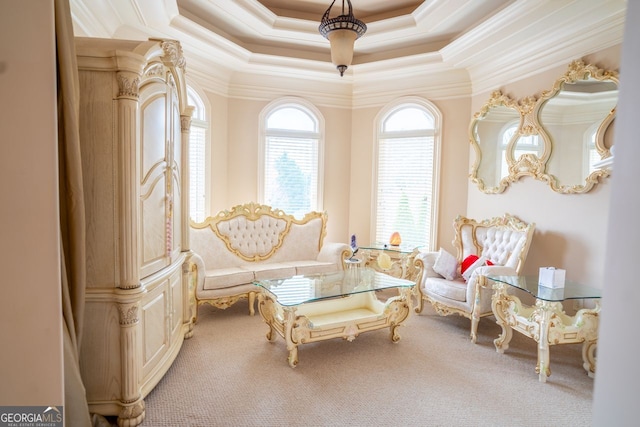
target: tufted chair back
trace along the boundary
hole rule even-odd
[[[478,222],[458,215],[454,223],[455,237],[453,244],[457,250],[457,256],[459,263],[470,255],[483,256],[497,265],[511,267],[519,274],[526,258],[534,228],[534,224],[527,224],[506,213],[504,216]]]

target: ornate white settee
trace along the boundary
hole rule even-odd
[[[454,221],[455,235],[453,245],[457,252],[457,257],[442,249],[437,252],[423,252],[416,257],[416,261],[423,264],[423,274],[420,284],[415,289],[417,296],[416,313],[422,312],[424,301],[430,302],[440,316],[457,314],[471,319],[471,339],[475,343],[477,335],[477,328],[480,317],[492,315],[492,298],[493,290],[485,282],[484,277],[492,275],[518,275],[522,271],[535,229],[535,223],[528,224],[509,214],[500,217],[479,221],[459,216]]]
[[[226,308],[243,298],[248,298],[250,314],[254,314],[255,298],[259,289],[252,283],[256,280],[287,278],[295,275],[333,272],[344,269],[344,261],[352,255],[351,247],[345,243],[325,243],[327,213],[309,212],[300,220],[280,210],[275,210],[269,206],[251,203],[236,206],[228,211],[223,211],[201,223],[192,222],[190,232],[191,248],[195,254],[193,260],[196,266],[196,284],[195,295],[198,305],[207,303],[219,308]]]

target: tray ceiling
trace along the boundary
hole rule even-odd
[[[352,0],[354,15],[368,25],[367,33],[356,41],[353,64],[340,82],[347,85],[357,74],[359,82],[416,77],[442,87],[455,75],[470,81],[476,92],[544,68],[566,63],[582,55],[615,45],[622,40],[626,0]],[[329,42],[318,33],[320,18],[331,2],[325,0],[70,0],[75,36],[131,39],[170,38],[180,40],[191,70],[203,79],[217,79],[223,84],[234,76],[248,80],[250,75],[266,75],[336,82],[337,71],[330,61]],[[336,0],[331,16],[340,14],[341,0]]]

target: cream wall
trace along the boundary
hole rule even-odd
[[[2,154],[0,158],[3,203],[0,212],[0,234],[2,242],[0,300],[0,341],[2,345],[0,356],[0,405],[30,405],[61,406],[64,402],[62,342],[62,332],[58,205],[56,87],[53,1],[45,0],[22,2],[11,0],[0,0],[0,80],[0,128],[2,132]]]
[[[385,106],[352,109],[314,104],[323,116],[325,124],[324,145],[324,209],[329,215],[327,240],[348,242],[351,234],[357,234],[360,244],[372,241],[370,217],[372,198],[373,153],[375,137],[375,118]],[[258,200],[258,161],[259,115],[271,100],[252,100],[209,95],[210,102],[223,105],[216,107],[226,112],[226,124],[219,118],[213,118],[212,128],[212,177],[219,176],[220,180],[212,179],[212,195],[211,212],[215,213],[235,205]],[[439,242],[449,246],[453,238],[452,223],[455,216],[466,211],[466,201],[469,147],[467,135],[468,118],[470,110],[468,97],[432,101],[443,116],[441,132],[441,178],[439,185],[441,194],[437,212],[441,220],[438,229]],[[223,138],[225,133],[229,136],[227,145],[215,138]]]
[[[215,109],[223,112],[224,117],[212,117],[212,148],[211,159],[212,163],[211,200],[210,206],[212,214],[239,204],[258,201],[258,164],[259,118],[262,111],[273,100],[256,100],[236,98],[227,98],[218,95],[208,94],[209,99]],[[321,106],[314,104],[319,110],[325,121],[324,146],[324,197],[322,209],[329,214],[326,240],[331,241],[348,241],[348,225],[349,186],[351,110],[342,108]],[[289,96],[283,89],[283,96]]]
[[[228,187],[228,105],[226,97],[209,92],[205,92],[209,102],[210,120],[209,134],[210,140],[210,144],[208,153],[210,158],[210,182],[213,184],[209,190],[209,213],[215,213],[227,207]]]
[[[475,155],[469,144],[468,128],[472,116],[489,99],[490,91],[475,95],[458,95],[447,98],[427,86],[400,95],[405,89],[402,81],[389,81],[384,88],[389,97],[379,97],[367,107],[344,108],[342,94],[335,95],[335,105],[322,99],[317,88],[327,83],[321,82],[309,92],[296,92],[319,109],[325,120],[324,208],[329,214],[328,241],[348,241],[350,234],[357,234],[360,245],[372,241],[371,224],[373,154],[376,117],[385,106],[403,96],[418,96],[432,102],[442,113],[441,146],[437,240],[434,248],[443,247],[452,251],[453,221],[460,213],[479,220],[509,213],[538,224],[525,269],[525,273],[535,273],[538,267],[551,265],[567,269],[569,279],[601,287],[604,273],[603,263],[610,180],[606,179],[589,193],[581,195],[563,195],[554,193],[544,183],[525,177],[498,195],[484,195],[469,180],[470,167]],[[291,96],[292,89],[284,84],[303,86],[301,82],[263,81],[264,86],[271,84],[271,95],[260,100],[261,92],[255,97],[208,94],[212,107],[212,194],[210,206],[212,214],[237,204],[258,200],[257,170],[258,166],[259,117],[262,110],[274,99],[273,89],[282,86],[282,96]],[[556,79],[565,73],[568,63],[505,85],[499,89],[516,99],[537,94],[551,88]],[[618,69],[620,45],[581,58],[602,68]],[[352,104],[359,105],[374,93],[360,89]]]
[[[412,94],[410,95],[419,96],[433,103],[442,114],[442,123],[440,131],[441,148],[440,179],[439,183],[440,196],[438,204],[438,224],[435,249],[441,246],[450,248],[453,237],[452,223],[455,217],[466,212],[466,201],[469,149],[469,144],[467,134],[468,120],[470,109],[469,98],[430,100],[427,94]],[[354,110],[353,117],[351,164],[351,193],[349,209],[349,233],[357,235],[359,244],[363,245],[374,240],[371,230],[371,214],[373,199],[373,163],[376,132],[375,119],[385,105],[375,107],[363,108]]]
[[[474,184],[469,183],[467,210],[468,216],[479,219],[502,215],[506,212],[517,216],[527,222],[536,222],[536,230],[524,270],[525,273],[535,274],[540,266],[552,266],[567,269],[567,279],[602,288],[604,279],[604,261],[611,179],[606,179],[587,194],[577,195],[564,195],[555,193],[544,183],[525,176],[501,194],[486,195],[480,192]],[[515,100],[534,95],[539,96],[542,91],[551,89],[556,79],[566,72],[568,63],[496,89],[500,89]],[[587,63],[592,63],[604,69],[619,69],[620,45],[582,58]],[[489,98],[489,92],[472,97],[473,112],[477,112]],[[471,153],[471,163],[475,159]]]

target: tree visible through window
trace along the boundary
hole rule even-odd
[[[279,102],[274,106],[267,107],[261,116],[264,136],[262,143],[260,185],[263,203],[296,216],[301,216],[310,211],[321,209],[319,202],[321,198],[320,189],[321,138],[319,118],[308,106],[290,102]]]
[[[432,112],[437,110],[425,102],[410,102],[397,105],[386,112],[379,121],[376,174],[375,227],[375,240],[387,244],[392,233],[397,231],[401,235],[403,245],[414,246],[422,246],[428,249],[433,245],[437,194],[435,190],[437,167],[436,118]]]

